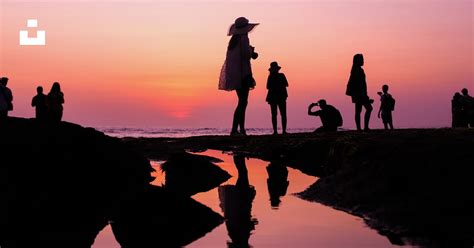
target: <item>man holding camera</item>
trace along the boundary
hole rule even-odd
[[[308,115],[313,116],[318,116],[321,118],[322,126],[316,129],[314,132],[332,132],[337,131],[338,127],[342,126],[343,122],[342,116],[339,111],[333,105],[328,105],[324,99],[320,99],[317,103],[311,103],[308,108]],[[319,106],[320,110],[316,111],[312,111],[312,107]]]

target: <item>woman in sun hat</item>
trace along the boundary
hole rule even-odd
[[[250,43],[248,36],[248,33],[254,29],[259,24],[253,23],[249,23],[248,19],[244,17],[239,17],[229,29],[228,36],[232,36],[229,42],[227,50],[226,59],[221,71],[219,82],[219,89],[229,91],[236,90],[238,98],[238,104],[234,114],[232,130],[231,135],[239,135],[238,128],[240,125],[240,134],[246,135],[245,126],[245,113],[248,101],[249,90],[255,88],[255,81],[252,75],[252,72],[250,60],[258,57]]]

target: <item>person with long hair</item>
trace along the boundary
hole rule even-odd
[[[246,135],[245,124],[245,114],[248,102],[249,91],[254,88],[256,84],[252,74],[252,72],[250,60],[258,58],[258,55],[250,44],[248,33],[254,29],[259,24],[253,23],[249,23],[248,19],[244,17],[239,17],[229,29],[228,36],[232,36],[227,47],[226,59],[221,71],[219,82],[219,89],[224,90],[231,91],[235,90],[238,98],[238,104],[235,110],[233,120],[231,135]]]
[[[49,115],[51,121],[54,122],[61,122],[62,117],[63,113],[64,95],[58,82],[54,82],[50,91],[48,94],[47,98]]]
[[[352,101],[355,105],[355,119],[357,130],[361,130],[360,116],[362,111],[362,107],[366,108],[365,109],[364,124],[364,130],[369,130],[369,124],[372,110],[373,110],[372,104],[374,100],[369,98],[367,91],[366,75],[362,67],[364,64],[364,59],[362,54],[356,54],[353,58],[353,63],[349,80],[347,86],[346,91],[346,95],[351,96]]]

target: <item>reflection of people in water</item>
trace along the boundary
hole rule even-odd
[[[268,175],[267,183],[270,199],[271,207],[277,209],[281,203],[280,197],[286,195],[287,189],[289,185],[288,176],[288,169],[283,164],[278,161],[273,161],[266,167]]]
[[[231,240],[227,243],[229,248],[244,248],[251,247],[249,244],[249,240],[252,230],[254,230],[257,223],[257,219],[252,219],[251,212],[253,199],[255,198],[256,192],[253,186],[249,184],[248,174],[245,162],[245,157],[241,155],[234,155],[234,162],[238,171],[238,177],[236,185],[228,185],[220,186],[218,190],[219,192],[220,205],[225,217],[225,221],[229,236]]]

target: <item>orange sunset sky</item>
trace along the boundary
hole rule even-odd
[[[95,127],[109,126],[160,127],[230,127],[237,99],[235,93],[217,90],[218,76],[224,60],[228,41],[227,30],[237,17],[246,16],[252,22],[262,23],[249,36],[260,57],[252,63],[257,86],[251,93],[247,115],[247,127],[271,127],[269,105],[265,102],[267,70],[271,61],[278,61],[290,82],[288,105],[289,128],[320,126],[320,119],[308,117],[306,113],[308,104],[323,98],[342,111],[345,128],[354,128],[353,107],[350,98],[344,95],[354,53],[363,53],[370,97],[376,99],[375,110],[379,108],[379,99],[376,93],[384,83],[388,83],[397,102],[394,120],[395,127],[437,127],[450,126],[450,100],[454,93],[467,86],[474,95],[473,0],[392,0],[274,1],[87,1],[83,0],[43,1],[0,0],[0,75],[10,77],[9,87],[13,90],[15,110],[9,115],[24,117],[34,117],[34,109],[29,106],[37,85],[43,85],[47,93],[54,81],[60,81],[66,99],[64,120]],[[20,46],[18,31],[26,28],[26,20],[30,18],[38,19],[39,29],[46,30],[47,46]],[[374,111],[371,127],[376,128],[382,126]]]

